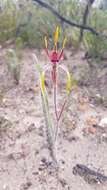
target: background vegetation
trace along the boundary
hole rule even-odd
[[[8,43],[13,43],[18,47],[23,47],[28,46],[32,48],[39,48],[37,49],[43,48],[43,35],[49,34],[50,42],[52,38],[50,35],[54,30],[57,24],[62,26],[63,32],[67,35],[68,41],[68,47],[78,47],[78,45],[80,30],[77,28],[69,26],[64,23],[60,21],[49,11],[41,7],[37,4],[34,4],[31,0],[25,1],[27,0],[18,1],[17,3],[13,1],[7,0],[3,1],[1,0],[0,3],[0,44],[3,46]],[[78,0],[61,0],[63,1],[57,0],[54,1],[52,0],[45,1],[51,5],[63,16],[69,19],[81,24],[86,4],[80,4]],[[95,59],[97,55],[100,59],[107,50],[107,40],[104,38],[96,36],[89,32],[85,31],[83,40],[81,46],[87,50]],[[87,25],[91,26],[101,33],[107,34],[107,10],[95,8],[92,8],[88,16]]]

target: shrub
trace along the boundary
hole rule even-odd
[[[92,58],[96,58],[96,57],[100,59],[102,58],[105,52],[107,52],[107,39],[103,38],[99,36],[96,36],[88,32],[86,34],[85,32],[84,39],[84,44],[85,48],[89,54]],[[93,28],[94,28],[101,33],[103,33],[107,34],[107,22],[106,24],[107,16],[106,11],[96,10],[95,8],[94,12],[93,10],[90,18],[89,23]]]
[[[8,49],[5,56],[6,62],[8,69],[8,70],[13,78],[16,84],[19,84],[20,74],[20,63],[15,50],[11,49]]]

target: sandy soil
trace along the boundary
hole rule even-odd
[[[73,175],[72,168],[77,164],[83,164],[96,171],[100,171],[102,174],[107,175],[107,131],[105,128],[103,131],[95,126],[99,123],[100,119],[107,116],[107,112],[106,108],[92,104],[89,99],[88,94],[88,88],[83,86],[78,88],[78,90],[72,92],[69,102],[69,106],[63,116],[58,138],[57,137],[56,150],[56,155],[59,167],[58,173],[52,163],[52,159],[49,152],[46,134],[46,127],[42,110],[40,93],[38,85],[38,75],[34,63],[32,62],[31,55],[34,50],[24,50],[21,66],[21,73],[19,85],[15,85],[11,75],[7,70],[7,67],[3,58],[5,50],[2,50],[0,54],[0,89],[1,93],[0,98],[0,189],[3,190],[72,190],[93,190],[91,189],[103,190],[107,190],[107,182],[104,184],[90,184],[85,181],[83,177]],[[85,64],[85,60],[81,60],[80,54],[65,61],[65,64],[69,66],[75,62]],[[44,65],[44,60],[46,61],[41,52],[40,63]],[[60,92],[58,99],[62,101],[63,94],[62,96]],[[50,94],[50,101],[52,104],[52,98]],[[51,109],[53,113],[53,107],[51,104]]]

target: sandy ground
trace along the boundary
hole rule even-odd
[[[99,172],[107,176],[107,131],[105,128],[103,131],[93,127],[99,123],[100,119],[107,116],[106,108],[92,104],[89,100],[87,91],[87,87],[78,87],[78,91],[72,91],[69,102],[69,106],[63,116],[58,138],[57,137],[56,150],[56,155],[59,167],[58,173],[52,163],[52,159],[48,148],[48,144],[46,136],[46,127],[42,110],[40,93],[38,85],[38,75],[34,64],[31,58],[32,51],[28,50],[24,51],[22,62],[21,76],[19,85],[15,85],[11,75],[8,73],[6,65],[3,58],[3,54],[5,50],[3,50],[0,55],[0,87],[1,91],[0,106],[0,190],[93,190],[107,190],[107,182],[103,184],[90,184],[85,181],[83,177],[73,175],[72,168],[77,164],[83,164],[96,171],[101,171]],[[68,66],[73,63],[81,61],[79,56],[65,61]],[[51,111],[53,114],[52,98],[50,94]],[[60,92],[58,99],[62,101],[63,94],[62,96]],[[40,63],[44,65],[43,54]]]

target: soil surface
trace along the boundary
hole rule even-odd
[[[58,170],[53,163],[48,146],[45,121],[42,109],[40,91],[38,79],[38,73],[35,65],[32,59],[32,54],[36,50],[24,50],[21,62],[21,71],[19,84],[16,85],[12,75],[8,70],[4,57],[6,49],[2,49],[0,53],[0,190],[93,190],[107,190],[107,183],[101,183],[91,184],[84,180],[83,176],[75,175],[73,173],[73,167],[78,164],[82,164],[97,172],[99,172],[103,175],[107,176],[107,126],[103,127],[98,125],[101,119],[107,117],[107,110],[104,104],[93,101],[96,95],[98,98],[101,95],[95,81],[90,78],[89,71],[89,67],[81,52],[72,56],[68,52],[66,59],[62,62],[73,72],[74,76],[80,83],[77,87],[72,90],[67,108],[63,115],[57,139],[55,152],[56,154],[58,165]],[[58,98],[59,104],[63,102],[64,92],[64,87],[65,83],[62,76]],[[54,114],[54,110],[51,88],[47,78],[47,86],[49,93],[49,98],[51,114]],[[41,65],[49,64],[48,61],[43,52],[36,52]],[[79,70],[82,76],[82,79],[79,78]],[[107,90],[107,89],[103,82],[103,89]],[[87,67],[86,71],[85,75],[83,69]],[[101,85],[104,80],[100,79]]]

